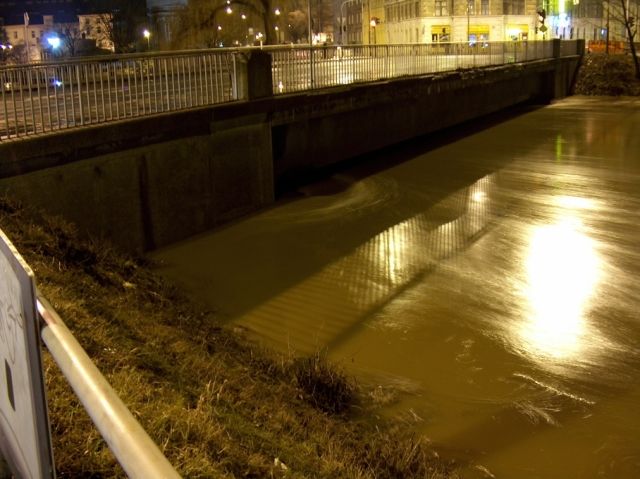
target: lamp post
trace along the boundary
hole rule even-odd
[[[466,42],[469,42],[470,36],[470,8],[471,2],[474,0],[467,0],[467,35]]]
[[[370,21],[370,27],[372,28],[373,34],[373,43],[375,46],[376,42],[376,28],[379,22],[379,20],[377,17],[373,17]]]
[[[147,49],[149,52],[150,48],[150,38],[151,34],[149,30],[148,29],[144,29],[143,34],[144,37],[147,41]]]
[[[308,24],[308,32],[309,46],[312,46],[312,30],[311,9],[311,0],[307,0],[307,4]]]
[[[281,12],[280,10],[277,6],[274,11],[274,13],[276,17],[276,24],[274,28],[276,33],[276,39],[277,43],[281,43],[281,33],[279,24],[280,22],[280,18]]]

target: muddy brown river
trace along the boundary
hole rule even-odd
[[[409,426],[428,437],[440,452],[469,464],[464,476],[508,478],[640,478],[640,212],[640,100],[574,97],[540,109],[529,108],[499,121],[480,120],[471,127],[384,150],[278,201],[273,207],[235,223],[153,253],[162,273],[212,308],[229,324],[242,326],[270,346],[298,355],[321,350],[365,382],[396,393],[388,412],[404,416]]]

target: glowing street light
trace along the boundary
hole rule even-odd
[[[148,29],[144,29],[143,31],[143,35],[144,37],[147,41],[148,51],[150,48],[150,38],[151,34],[149,30]]]
[[[233,12],[232,8],[229,5],[226,9],[226,13],[228,14],[232,14]]]
[[[275,12],[275,15],[279,16],[281,12],[279,8],[276,8],[274,14]]]
[[[243,13],[242,15],[241,13],[241,18],[242,20],[246,20],[247,16]]]
[[[50,46],[51,48],[56,49],[60,47],[61,41],[59,37],[57,36],[52,36],[47,38],[47,42]]]

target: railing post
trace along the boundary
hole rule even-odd
[[[247,100],[261,98],[273,95],[272,62],[271,54],[261,50],[254,50],[242,56],[238,56],[238,62],[234,60],[236,89],[236,99],[240,99]]]
[[[232,96],[233,100],[240,100],[239,94],[238,85],[238,75],[237,54],[233,54],[232,57],[233,61],[232,90]]]
[[[310,69],[310,87],[312,90],[315,86],[314,69],[314,51],[313,46],[311,43],[309,47]]]
[[[560,58],[561,50],[561,40],[559,39],[553,39],[552,42],[552,49],[553,47],[552,54],[552,58]]]
[[[80,115],[80,125],[84,125],[83,103],[82,98],[81,76],[80,73],[80,65],[75,65],[76,72],[76,76],[78,88],[79,105]],[[74,121],[75,123],[75,119],[74,117]]]
[[[386,54],[386,58],[385,62],[386,66],[386,69],[384,77],[386,78],[390,78],[391,76],[392,67],[391,62],[391,57],[389,47],[389,45],[385,45]]]

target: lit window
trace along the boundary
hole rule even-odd
[[[449,14],[449,0],[435,0],[435,16],[448,16]]]

